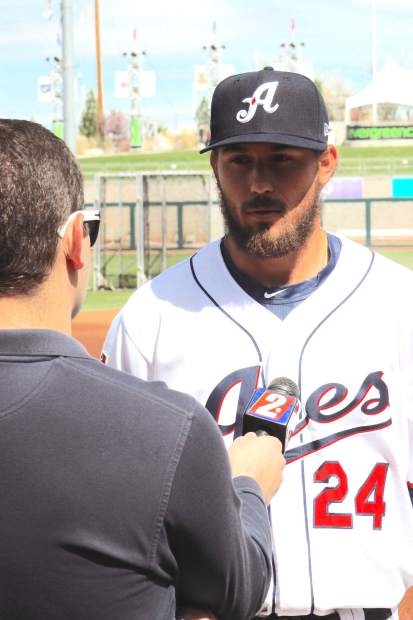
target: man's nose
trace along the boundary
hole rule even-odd
[[[254,166],[251,172],[250,183],[250,192],[260,194],[264,193],[273,192],[275,188],[274,185],[274,177],[268,167],[263,165],[258,164]]]

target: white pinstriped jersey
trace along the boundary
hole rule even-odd
[[[284,615],[324,614],[333,610],[396,607],[407,588],[413,585],[413,511],[408,489],[413,487],[413,272],[345,239],[337,265],[323,284],[282,321],[246,294],[231,277],[224,264],[217,241],[205,247],[191,259],[173,267],[138,290],[114,320],[104,346],[109,364],[149,380],[164,380],[170,387],[191,393],[212,412],[228,443],[239,432],[243,411],[255,387],[283,375],[296,381],[301,391],[304,414],[288,447],[284,481],[271,506],[276,564],[276,588],[268,594],[268,609]]]

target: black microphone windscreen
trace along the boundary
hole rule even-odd
[[[298,398],[299,396],[299,389],[296,383],[292,380],[286,377],[280,377],[273,379],[267,388],[269,390],[280,391],[285,393],[293,397]]]

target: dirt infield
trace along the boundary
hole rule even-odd
[[[72,324],[72,335],[81,342],[92,356],[99,357],[101,352],[102,345],[106,335],[107,331],[112,320],[119,310],[115,309],[106,310],[86,311],[80,313],[75,319]]]

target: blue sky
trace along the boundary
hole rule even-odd
[[[205,63],[205,53],[201,48],[211,40],[212,24],[216,21],[218,39],[226,45],[222,62],[233,65],[236,72],[254,70],[257,57],[268,63],[278,56],[281,43],[289,40],[291,18],[296,22],[296,40],[305,42],[304,59],[313,63],[316,77],[321,79],[336,78],[344,81],[354,92],[369,83],[371,68],[371,0],[249,0],[100,0],[103,94],[105,112],[115,109],[128,110],[127,101],[114,98],[114,72],[126,69],[126,61],[122,54],[133,48],[133,28],[137,29],[138,40],[147,53],[143,67],[156,73],[156,97],[144,99],[143,110],[145,115],[168,124],[172,129],[191,124],[194,109],[193,90],[194,65]],[[2,15],[0,26],[0,116],[34,119],[50,127],[52,116],[51,105],[37,102],[37,78],[49,72],[50,67],[45,58],[58,52],[56,37],[59,30],[59,0],[0,0]],[[376,0],[377,14],[377,63],[379,70],[387,60],[413,70],[413,0]],[[75,70],[80,77],[80,92],[96,87],[94,0],[72,0],[74,18]],[[44,15],[50,7],[55,14],[48,20]]]

